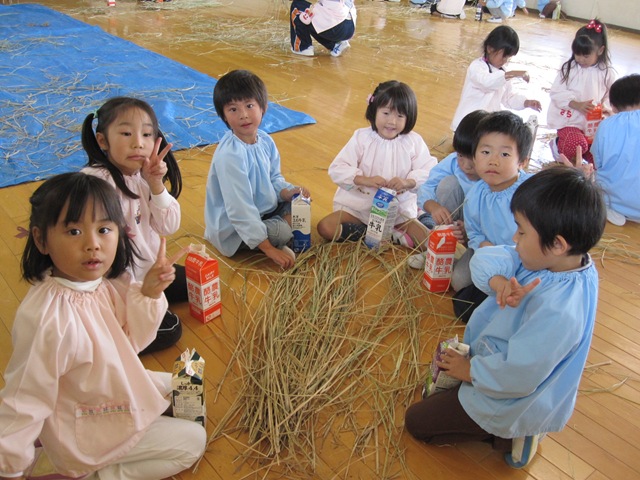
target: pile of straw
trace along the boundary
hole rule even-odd
[[[427,366],[420,360],[430,357],[436,341],[454,331],[452,318],[436,314],[431,300],[436,298],[419,285],[419,277],[405,266],[406,253],[391,247],[383,255],[360,244],[326,244],[314,248],[298,261],[292,271],[272,277],[270,287],[258,304],[245,292],[238,302],[240,323],[231,362],[220,385],[236,374],[238,391],[234,402],[211,436],[211,442],[239,431],[238,442],[248,438],[242,458],[264,473],[275,470],[283,474],[313,472],[318,458],[317,450],[331,433],[335,442],[349,442],[350,457],[339,476],[346,476],[351,462],[364,460],[379,478],[388,478],[403,471],[403,449],[399,442],[405,409],[413,401],[425,378]]]

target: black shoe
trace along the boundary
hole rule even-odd
[[[182,332],[182,325],[178,316],[169,310],[167,310],[159,328],[156,337],[139,355],[142,355],[165,349],[173,345],[181,338]]]

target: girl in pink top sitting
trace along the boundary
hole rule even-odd
[[[79,479],[98,471],[99,479],[159,479],[169,477],[189,467],[202,455],[206,444],[206,433],[202,426],[194,422],[162,416],[170,404],[171,374],[147,371],[136,355],[153,340],[168,305],[163,291],[175,278],[174,259],[166,259],[164,238],[160,244],[156,259],[141,283],[133,281],[127,271],[133,266],[137,253],[125,230],[125,221],[116,192],[105,180],[82,173],[57,175],[43,183],[32,196],[29,235],[22,259],[23,278],[33,284],[18,309],[12,331],[13,352],[4,376],[5,386],[0,393],[0,478],[24,478],[35,458],[37,440],[59,474]]]
[[[320,235],[326,240],[341,241],[349,240],[356,241],[365,236],[373,199],[378,189],[384,187],[396,190],[399,206],[393,238],[395,243],[421,249],[430,232],[417,220],[417,190],[427,180],[430,171],[437,163],[421,136],[413,130],[417,120],[418,108],[416,96],[409,86],[401,82],[393,80],[380,83],[369,97],[365,116],[371,126],[356,130],[352,137],[329,166],[328,174],[338,186],[333,200],[333,212],[319,221],[317,228]]]

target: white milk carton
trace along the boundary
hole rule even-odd
[[[291,203],[291,225],[293,233],[293,251],[297,253],[303,252],[307,250],[311,247],[311,212],[310,199],[301,194],[295,194]]]
[[[433,357],[431,367],[425,385],[423,392],[423,398],[438,391],[450,389],[461,383],[461,381],[448,375],[445,370],[441,369],[436,362],[441,362],[443,352],[448,349],[453,349],[458,353],[466,357],[469,355],[469,345],[459,342],[457,334],[454,338],[439,343]]]
[[[206,403],[204,383],[204,371],[205,361],[196,351],[187,349],[175,360],[172,378],[172,395],[173,417],[180,418],[197,422],[206,428]]]
[[[529,116],[529,117],[526,123],[527,126],[531,132],[532,138],[530,149],[527,153],[527,157],[530,158],[533,150],[537,135],[538,125],[538,119],[537,115],[533,114]]]
[[[373,200],[365,238],[365,244],[370,248],[377,248],[386,242],[390,241],[395,222],[397,216],[399,203],[396,197],[396,191],[384,187],[378,189]]]

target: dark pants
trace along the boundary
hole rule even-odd
[[[405,415],[405,428],[415,438],[430,444],[439,445],[452,444],[468,441],[478,441],[491,443],[494,449],[504,452],[511,452],[512,440],[504,439],[491,434],[482,429],[466,412],[460,403],[458,396],[459,386],[448,390],[436,393],[410,406]]]
[[[290,16],[290,27],[291,47],[296,51],[303,51],[312,45],[312,37],[327,49],[332,50],[337,43],[351,38],[355,31],[355,26],[352,20],[345,20],[331,29],[318,33],[313,26],[313,24],[306,25],[300,20],[299,15],[312,5],[306,0],[294,0],[291,5]]]
[[[175,280],[166,288],[164,292],[168,302],[170,303],[176,303],[188,301],[187,287],[186,282],[186,271],[184,266],[176,264],[174,264],[175,272]]]

